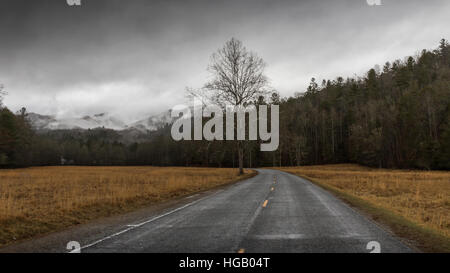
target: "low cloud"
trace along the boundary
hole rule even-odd
[[[360,75],[375,65],[413,54],[424,48],[435,48],[441,38],[450,38],[450,3],[446,1],[383,1],[383,6],[369,6],[363,1],[276,1],[197,1],[149,1],[85,0],[81,7],[69,7],[61,1],[35,1],[13,0],[0,3],[0,36],[2,40],[0,55],[0,82],[4,84],[9,94],[4,103],[14,111],[25,105],[30,111],[63,116],[93,114],[101,112],[109,112],[130,120],[164,111],[184,101],[185,86],[200,87],[207,79],[206,69],[211,54],[232,36],[241,39],[247,47],[257,52],[268,63],[267,72],[272,86],[286,96],[305,89],[311,77],[319,79],[353,76],[354,72]]]

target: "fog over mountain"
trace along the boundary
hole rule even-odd
[[[32,127],[38,131],[49,130],[59,130],[82,129],[88,129],[103,128],[117,130],[136,130],[143,133],[150,131],[154,131],[163,126],[172,123],[173,120],[170,115],[170,110],[157,115],[148,117],[128,124],[120,119],[107,113],[94,114],[93,116],[89,116],[66,118],[60,118],[50,115],[43,115],[35,113],[29,113],[27,117]]]

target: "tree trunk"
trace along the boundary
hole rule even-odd
[[[279,167],[281,167],[282,163],[282,149],[280,146],[279,151]]]
[[[241,141],[237,141],[238,154],[239,168],[239,175],[240,175],[244,174],[243,169],[243,156],[244,158],[243,143],[242,145]]]
[[[331,141],[332,149],[333,163],[336,162],[335,157],[335,144],[334,127],[334,113],[335,115],[334,109],[331,113]]]

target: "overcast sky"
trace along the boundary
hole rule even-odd
[[[267,63],[266,75],[271,79],[271,86],[280,92],[282,96],[291,96],[296,92],[303,92],[311,77],[333,79],[339,76],[363,76],[370,67],[417,53],[422,49],[435,49],[441,38],[450,38],[450,0],[382,0],[382,6],[369,6],[366,0],[283,1],[247,0],[221,0],[197,1],[193,0],[165,1],[82,0],[82,5],[78,7],[68,6],[65,0],[0,0],[0,80],[9,94],[3,102],[14,111],[23,106],[33,112],[63,116],[77,116],[106,112],[130,120],[161,112],[184,100],[186,87],[200,87],[208,80],[206,70],[211,54],[232,37],[242,40],[245,46],[259,54]]]

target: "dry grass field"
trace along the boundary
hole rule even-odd
[[[433,231],[450,239],[450,172],[440,171],[419,171],[374,169],[351,164],[340,164],[338,165],[308,166],[280,168],[279,169],[307,178],[333,191],[343,193],[349,196],[354,196],[368,202],[373,205],[390,211],[420,226]]]
[[[216,187],[239,179],[236,169],[154,167],[35,167],[26,169],[0,170],[0,246],[8,243],[83,222],[100,217],[127,211],[153,203]],[[254,171],[246,171],[245,178],[253,175]]]

